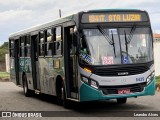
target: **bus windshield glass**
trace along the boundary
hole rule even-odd
[[[152,49],[152,42],[151,31],[149,27],[144,27],[130,26],[132,27],[122,28],[106,28],[98,27],[95,29],[83,29],[83,35],[80,40],[81,47],[80,48],[80,62],[85,63],[83,64],[100,65],[106,65],[125,64],[129,64],[144,63],[149,62],[153,60]]]

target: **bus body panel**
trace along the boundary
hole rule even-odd
[[[149,85],[145,87],[144,91],[135,93],[127,94],[121,94],[109,95],[105,95],[102,93],[103,92],[91,87],[84,83],[82,83],[82,86],[80,88],[80,102],[86,101],[101,100],[113,99],[122,98],[138,97],[139,96],[154,95],[155,93],[154,88],[155,90],[155,78]]]
[[[54,76],[53,72],[54,74],[53,69],[53,61],[52,63],[53,59],[51,58],[39,58],[39,67],[38,65],[39,69],[40,83],[41,88],[41,92],[44,93],[49,94],[53,94],[54,96],[55,92],[54,87],[51,89],[50,86],[54,86],[54,80],[55,80],[53,74]]]
[[[25,74],[27,78],[28,88],[29,89],[33,90],[34,89],[33,86],[32,71],[31,62],[31,58],[29,57],[22,57],[20,58],[19,59],[19,82],[21,86],[23,86],[23,82],[22,78],[24,74]]]
[[[39,67],[38,65],[39,72],[40,82],[41,92],[44,93],[54,95],[56,95],[56,79],[58,75],[61,75],[59,76],[64,77],[64,66],[63,68],[64,61],[62,57],[55,58],[51,57],[44,58],[42,57],[40,58],[39,59]],[[59,61],[58,62],[58,63],[55,62]],[[57,64],[59,65],[56,65]]]
[[[110,86],[123,85],[134,84],[146,82],[147,77],[154,71],[150,69],[144,73],[140,74],[133,75],[127,76],[120,76],[122,77],[118,76],[112,76],[106,77],[108,76],[104,77],[106,76],[100,76],[93,74],[90,76],[90,79],[92,79],[98,82],[99,86],[107,86],[105,85]]]
[[[25,58],[25,72],[27,79],[28,84],[28,88],[32,90],[34,89],[33,86],[32,72],[31,63],[31,58],[29,57],[27,58]]]
[[[111,90],[113,86],[114,90],[117,86],[117,90],[119,89],[123,89],[128,88],[124,86],[136,85],[136,84],[138,85],[147,83],[147,81],[146,80],[150,74],[154,71],[154,65],[151,65],[151,68],[146,72],[141,74],[126,76],[120,76],[114,77],[116,76],[109,77],[105,76],[105,77],[98,76],[85,71],[85,70],[80,67],[79,66],[80,76],[81,76],[79,82],[80,96],[79,101],[81,102],[85,101],[98,100],[112,99],[123,98],[136,97],[140,96],[153,95],[155,94],[155,79],[153,79],[151,83],[148,85],[146,84],[146,88],[145,85],[143,91],[139,92],[135,92],[127,94],[109,94],[107,95],[103,94],[102,88],[101,90],[100,88],[96,89],[94,88],[89,85],[82,80],[82,77],[86,77],[87,78],[95,81],[98,83],[99,87],[103,87],[104,89],[108,87],[111,87]],[[142,79],[136,79],[138,78],[144,78]]]
[[[20,57],[19,60],[19,67],[18,65],[19,69],[19,83],[22,87],[23,86],[23,82],[22,79],[23,73],[25,70],[25,58],[24,57]]]

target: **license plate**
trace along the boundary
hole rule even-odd
[[[127,94],[131,93],[130,89],[119,89],[118,92],[118,94]]]

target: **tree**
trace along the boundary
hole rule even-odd
[[[8,48],[8,42],[4,42],[4,44],[0,46],[0,63],[4,63],[5,61],[5,54],[9,53]]]

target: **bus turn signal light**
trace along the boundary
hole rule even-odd
[[[90,73],[92,72],[92,71],[86,68],[84,68],[84,70]]]

